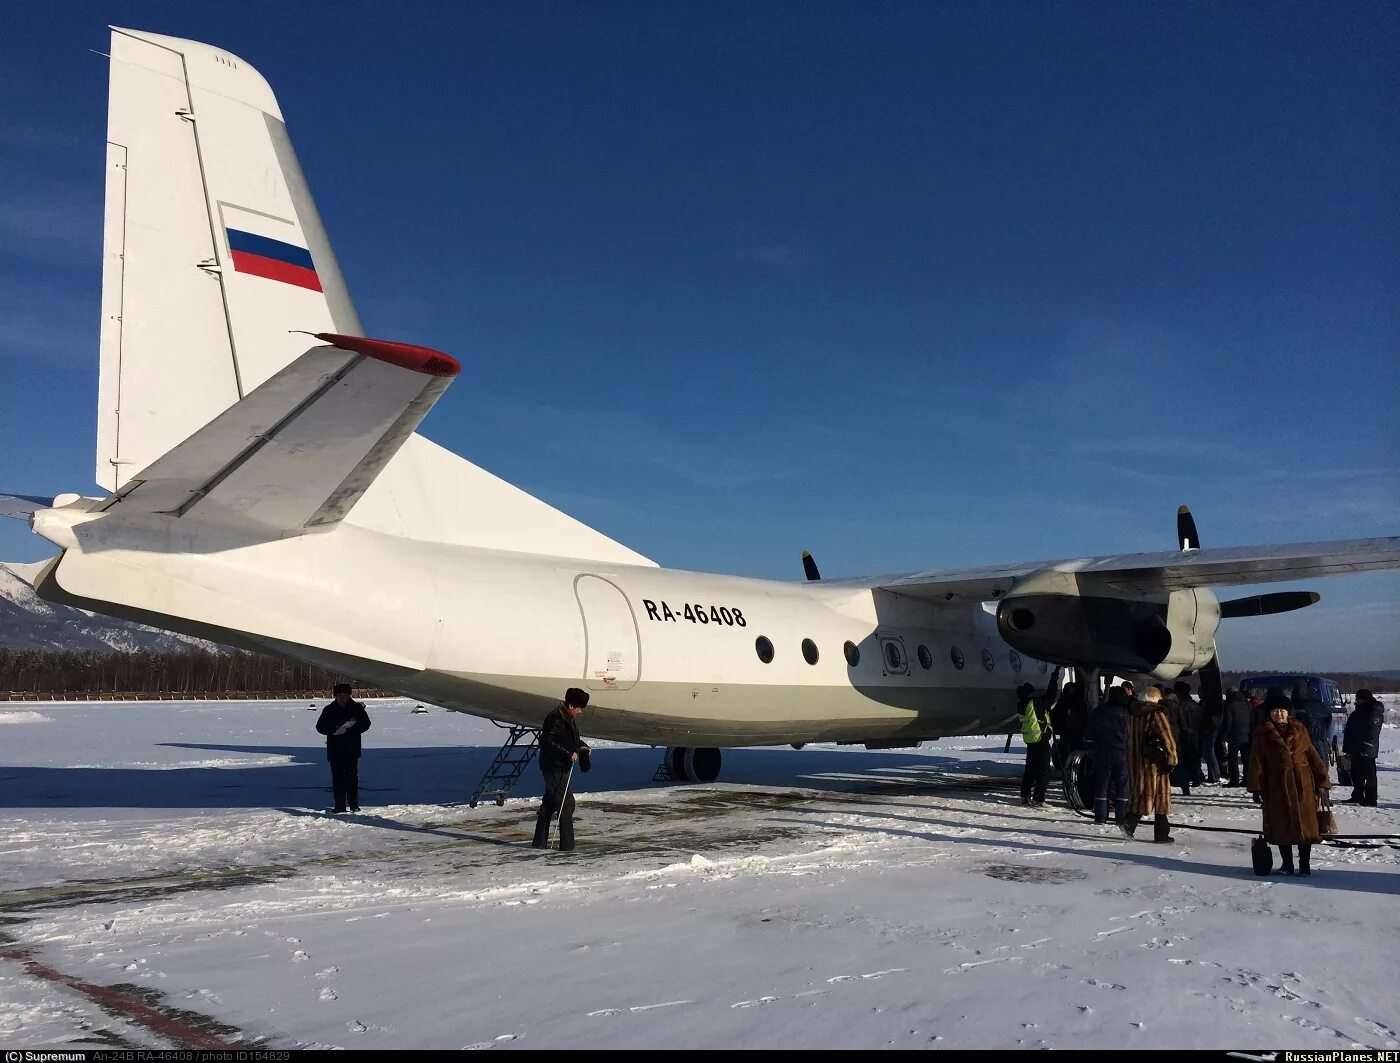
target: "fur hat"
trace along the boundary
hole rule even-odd
[[[352,685],[349,683],[338,683],[333,686],[333,695],[337,695],[341,693],[352,694]]]
[[[566,690],[564,697],[564,704],[568,706],[580,708],[586,707],[590,699],[589,694],[581,689],[575,687],[571,687]]]

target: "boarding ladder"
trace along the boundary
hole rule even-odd
[[[493,798],[498,806],[503,806],[511,790],[538,751],[540,730],[535,727],[515,725],[509,727],[509,736],[497,753],[492,763],[480,781],[469,801],[469,807],[475,808],[482,798]]]

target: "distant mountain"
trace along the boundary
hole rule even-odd
[[[16,650],[111,651],[129,652],[139,650],[165,653],[193,649],[223,652],[223,648],[206,641],[47,602],[38,597],[26,580],[34,578],[44,563],[23,565],[0,563],[0,648]]]

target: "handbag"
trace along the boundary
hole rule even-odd
[[[1325,837],[1336,836],[1338,829],[1334,815],[1329,804],[1320,807],[1317,816],[1320,836]]]
[[[1353,785],[1351,770],[1351,761],[1352,759],[1350,754],[1343,753],[1338,755],[1337,762],[1338,783],[1341,785]]]
[[[1261,835],[1252,840],[1251,855],[1254,873],[1260,876],[1266,876],[1270,874],[1272,869],[1273,855],[1271,846]]]

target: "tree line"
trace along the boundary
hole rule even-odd
[[[217,696],[237,695],[329,697],[332,685],[351,678],[281,656],[238,651],[218,652],[195,650],[165,653],[140,650],[132,652],[17,650],[0,648],[0,696],[48,694],[71,698],[82,695]],[[372,696],[389,692],[357,687],[356,695]]]

